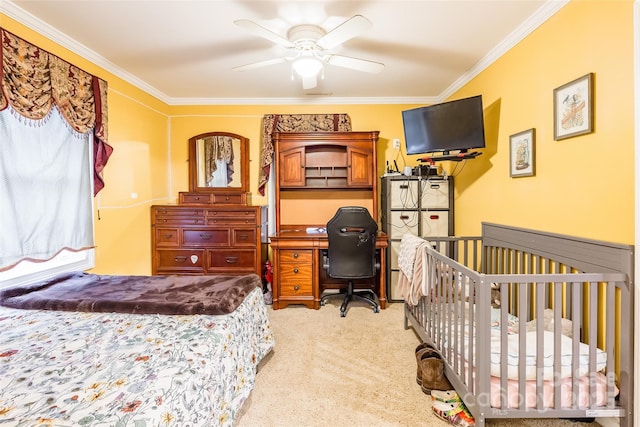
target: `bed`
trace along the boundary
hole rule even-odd
[[[164,426],[232,426],[240,409],[253,388],[258,364],[273,348],[274,343],[259,276],[101,276],[84,273],[74,273],[19,289],[13,288],[0,292],[0,425],[21,426],[130,426],[141,427]]]
[[[405,328],[412,327],[422,341],[433,344],[444,357],[446,375],[480,427],[490,418],[618,418],[621,426],[633,426],[633,246],[604,242],[489,223],[482,223],[482,236],[466,237],[403,238],[398,256],[401,271],[399,285],[405,300]]]

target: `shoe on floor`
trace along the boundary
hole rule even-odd
[[[435,400],[446,403],[461,402],[462,400],[458,394],[455,390],[432,390],[431,393],[432,399]]]
[[[435,415],[443,420],[448,422],[453,425],[459,427],[471,427],[475,426],[475,420],[462,401],[448,403],[437,400],[433,400],[432,405],[432,410]]]
[[[444,373],[444,362],[439,354],[434,352],[425,356],[420,360],[419,364],[421,371],[421,376],[422,382],[421,386],[422,390],[425,394],[431,394],[431,390],[452,390],[453,388]]]

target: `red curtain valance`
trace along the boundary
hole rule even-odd
[[[1,47],[0,56],[0,111],[6,109],[9,105],[19,114],[29,119],[38,120],[46,118],[54,104],[72,128],[79,133],[85,133],[93,129],[94,135],[94,196],[104,187],[102,171],[114,149],[108,144],[107,95],[107,82],[86,72],[48,52],[43,50],[5,30],[0,28]]]
[[[351,123],[348,114],[268,114],[263,117],[263,127],[261,159],[261,166],[258,186],[258,190],[261,195],[265,195],[265,188],[268,181],[271,165],[273,161],[274,151],[272,136],[273,132],[304,132],[327,131],[341,131],[346,132],[351,131]]]

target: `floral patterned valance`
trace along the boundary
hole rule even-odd
[[[265,195],[265,187],[267,183],[274,154],[274,148],[271,135],[275,132],[304,132],[327,131],[341,131],[346,132],[351,131],[351,124],[349,116],[345,114],[268,114],[263,117],[263,143],[261,155],[261,166],[258,186],[258,190],[261,195]]]
[[[94,135],[94,169],[95,187],[94,194],[98,193],[104,186],[102,171],[114,149],[108,145],[107,94],[107,83],[50,53],[41,49],[5,30],[0,27],[0,112],[9,106],[20,115],[33,120],[45,119],[55,104],[72,129],[80,133],[85,133],[93,129]]]

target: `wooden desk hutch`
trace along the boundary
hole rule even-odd
[[[378,222],[377,153],[378,131],[363,132],[314,132],[274,133],[273,140],[275,149],[276,175],[276,234],[270,237],[274,268],[273,287],[273,309],[279,309],[291,304],[304,304],[309,307],[319,309],[322,289],[342,287],[344,282],[328,278],[322,266],[322,251],[328,247],[328,240],[324,228],[339,206],[359,205],[367,207],[373,218]],[[380,232],[377,241],[377,246],[381,252],[381,273],[373,280],[358,281],[356,286],[372,288],[378,294],[381,308],[385,308],[386,302],[384,257],[387,244],[386,234]]]

